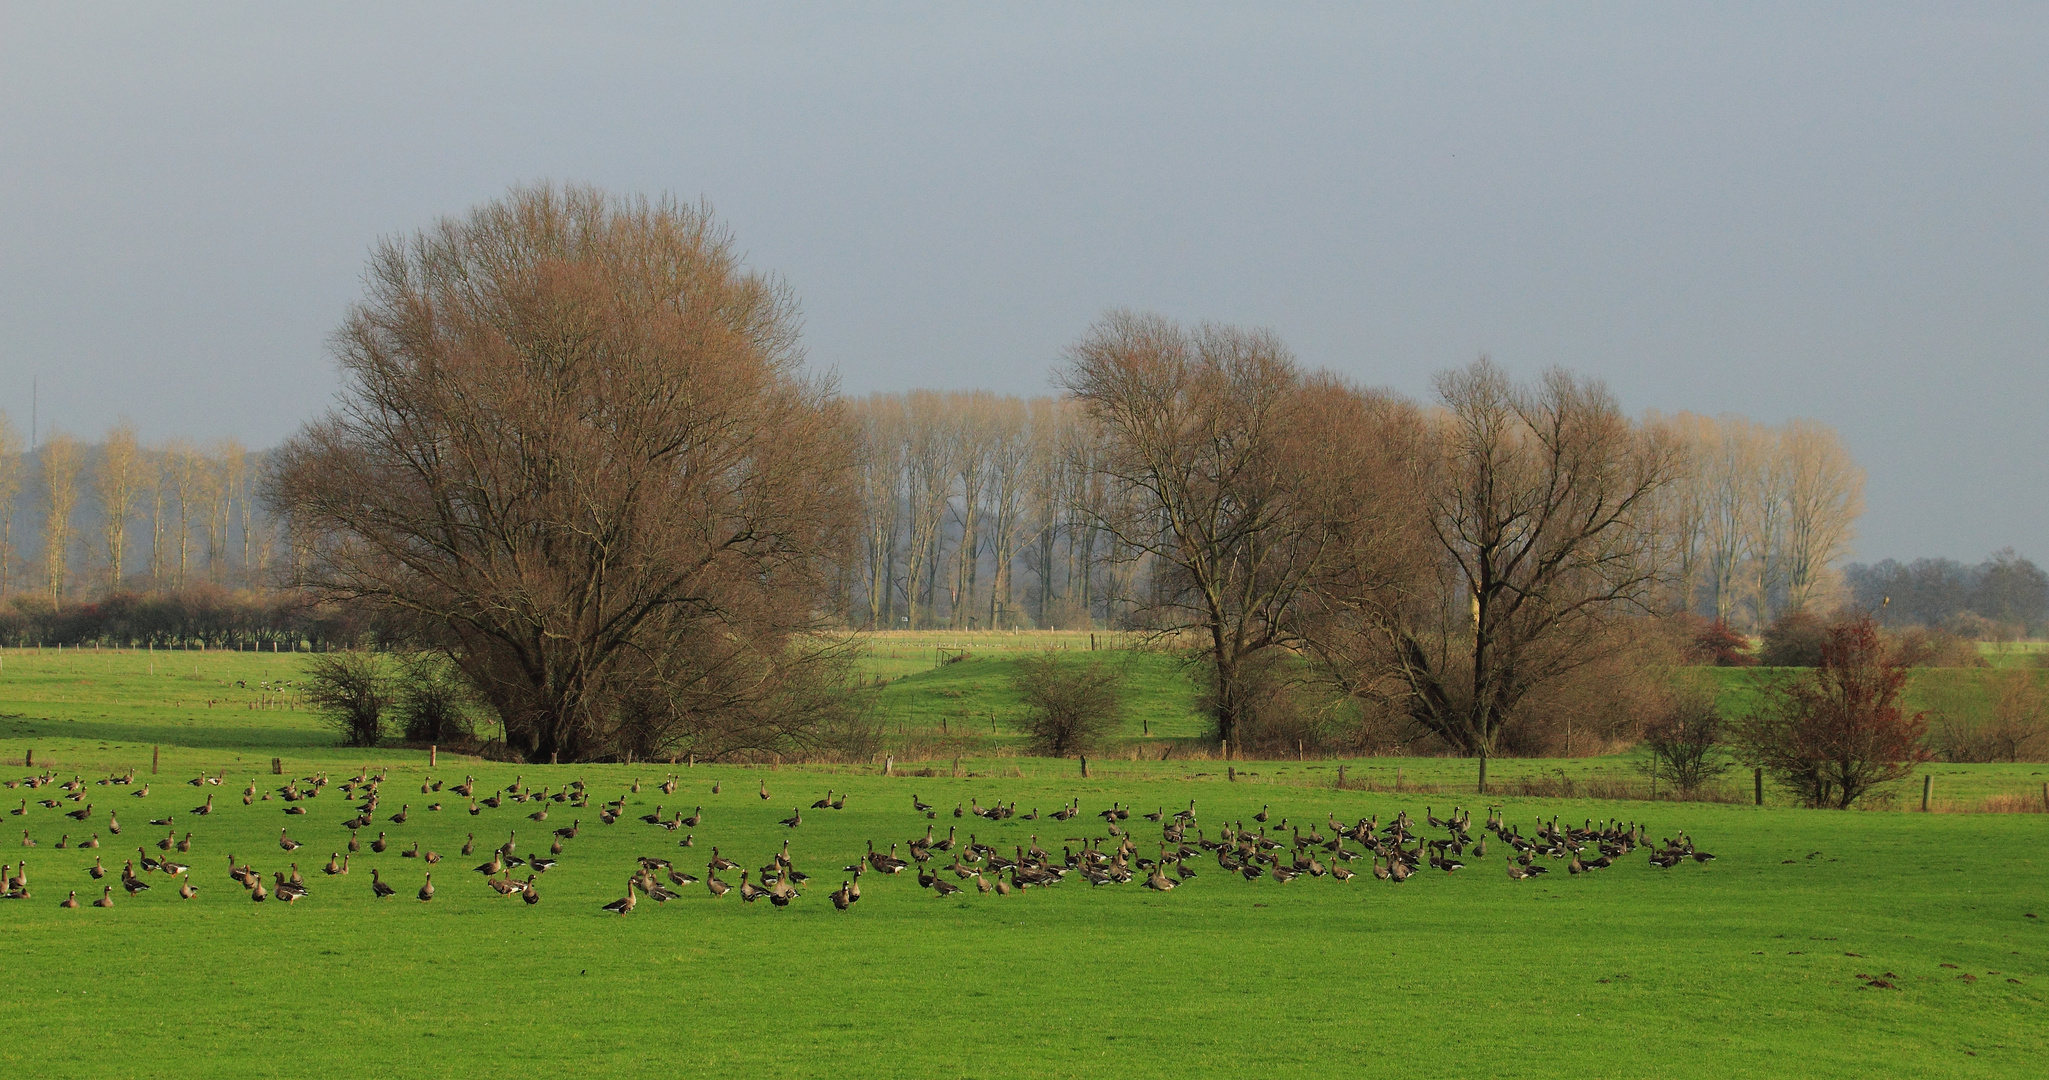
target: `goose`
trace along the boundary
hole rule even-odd
[[[60,908],[75,909],[81,906],[77,898],[75,890],[71,890],[65,900],[60,902]]]
[[[372,867],[372,882],[373,896],[380,899],[394,895],[396,891],[394,887],[382,882],[377,867]]]
[[[274,894],[289,905],[308,894],[302,885],[295,884],[287,880],[284,872],[274,872],[275,885]]]
[[[484,874],[488,877],[494,876],[502,871],[505,866],[502,856],[495,852],[491,859],[485,863],[473,868],[475,872]]]
[[[1254,820],[1261,823],[1266,823],[1269,819],[1269,809],[1268,805],[1263,804],[1261,811],[1254,815]]]
[[[434,896],[434,888],[431,881],[431,872],[426,874],[422,887],[418,892],[418,899],[422,902],[428,902],[432,900]]]
[[[80,843],[76,846],[83,849],[96,849],[100,847],[100,842],[97,833],[93,833],[90,838],[86,841]]]
[[[713,871],[730,871],[738,868],[737,864],[721,856],[716,845],[712,850],[712,857],[708,864],[709,869]]]
[[[106,871],[99,857],[96,857],[94,865],[87,871],[90,877],[96,880],[101,879],[105,876]]]
[[[788,828],[795,828],[800,826],[802,822],[801,813],[801,808],[793,808],[793,815],[787,818],[781,819],[779,823]]]
[[[666,778],[661,788],[665,794],[672,795],[679,786],[673,774]]]
[[[88,803],[81,809],[70,811],[65,814],[66,817],[82,822],[90,819],[93,809],[93,805]]]
[[[382,853],[387,850],[388,844],[385,833],[380,831],[376,839],[371,842],[371,850],[375,853]],[[292,848],[296,848],[296,843]],[[292,850],[291,847],[286,850]]]
[[[836,810],[843,810],[847,799],[847,794],[843,792],[830,803],[830,808]]]
[[[395,824],[405,824],[409,817],[409,805],[403,803],[401,811],[391,816],[389,820]]]
[[[815,801],[811,806],[812,809],[824,809],[831,808],[832,804],[832,790],[828,789],[825,797]]]
[[[1333,863],[1330,872],[1334,879],[1340,882],[1347,882],[1356,876],[1354,872],[1341,864]]]
[[[111,893],[112,885],[104,886],[103,896],[93,902],[93,906],[101,908],[110,908],[114,906],[113,899]]]
[[[748,882],[748,871],[742,869],[738,888],[743,901],[751,903],[758,899],[764,891]]]
[[[417,839],[411,849],[401,852],[401,856],[407,858],[415,858],[419,857],[420,849],[419,843]]]
[[[521,889],[523,902],[528,905],[534,905],[538,903],[540,898],[531,874]]]
[[[574,820],[572,826],[554,829],[552,834],[559,839],[566,840],[576,838],[580,831],[580,819]]]
[[[713,897],[721,897],[729,891],[730,886],[717,877],[716,872],[709,872],[705,880],[708,889]]]
[[[604,910],[623,916],[632,912],[636,904],[635,885],[629,880],[625,897],[602,906]]]
[[[420,857],[429,865],[436,865],[443,857],[437,852],[429,850],[422,853]]]
[[[711,788],[711,794],[715,796],[720,794],[722,783],[715,781]]]
[[[849,909],[852,903],[848,893],[849,882],[843,879],[841,888],[831,893],[829,897],[836,909],[843,912]]]
[[[206,816],[212,814],[212,803],[213,797],[210,792],[206,798],[205,802],[200,806],[192,808],[189,813],[200,816]]]
[[[361,851],[361,842],[353,826],[350,831],[350,836],[346,846],[346,850],[351,853],[357,853]]]
[[[189,866],[167,859],[159,860],[158,867],[159,871],[169,875],[181,875],[189,871]]]
[[[1507,867],[1507,872],[1510,879],[1514,881],[1521,881],[1531,876],[1528,870],[1516,864],[1512,857],[1504,857]]]
[[[254,902],[262,903],[268,899],[268,893],[259,878],[251,890],[250,899]]]
[[[281,849],[287,852],[295,851],[302,846],[300,842],[290,839],[287,830],[281,830],[280,837],[278,843]]]
[[[528,859],[528,866],[535,874],[544,873],[557,865],[556,859],[537,857]]]
[[[464,857],[468,857],[473,854],[474,848],[474,833],[467,834],[466,842],[460,850],[460,854]]]
[[[1163,872],[1160,865],[1156,863],[1144,882],[1145,887],[1151,890],[1159,892],[1167,892],[1176,887],[1177,883]]]
[[[960,894],[963,890],[958,886],[941,878],[936,878],[933,885],[934,892],[942,897]]]
[[[538,822],[547,820],[548,816],[548,812],[545,806],[540,809],[527,815],[529,819]]]
[[[192,844],[192,834],[188,831],[182,839],[177,842],[175,846],[176,850],[182,853],[190,853]]]
[[[760,784],[759,796],[763,801],[767,801],[772,797],[766,785],[764,780]]]

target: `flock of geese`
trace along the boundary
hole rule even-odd
[[[1536,823],[1528,835],[1490,810],[1476,838],[1465,808],[1440,818],[1428,807],[1420,824],[1405,809],[1383,824],[1378,815],[1345,824],[1331,813],[1322,825],[1275,821],[1269,808],[1220,826],[1212,838],[1198,820],[1193,799],[1185,809],[1139,814],[1150,826],[1132,824],[1133,809],[1118,802],[1089,816],[1076,798],[1044,817],[1047,832],[1064,832],[1057,855],[1042,846],[1036,833],[1005,851],[954,823],[937,836],[941,809],[912,795],[912,811],[928,820],[923,834],[878,850],[874,840],[843,872],[829,899],[840,912],[860,901],[862,876],[913,874],[920,887],[942,898],[974,891],[1001,895],[1078,880],[1095,887],[1133,883],[1164,893],[1197,876],[1203,861],[1212,857],[1222,874],[1285,884],[1306,877],[1344,883],[1365,875],[1394,886],[1428,873],[1455,873],[1487,860],[1490,841],[1497,844],[1512,882],[1548,873],[1557,864],[1573,876],[1607,869],[1641,849],[1658,870],[1714,860],[1683,833],[1653,842],[1643,824],[1613,820],[1561,826],[1556,817]],[[90,906],[113,908],[116,884],[130,897],[173,882],[181,900],[198,896],[188,861],[194,834],[171,815],[148,821],[165,835],[141,846],[115,871],[105,866],[94,796],[150,795],[133,771],[88,782],[76,776],[62,783],[49,769],[5,785],[30,791],[9,814],[23,818],[47,809],[90,835],[82,841],[65,832],[53,846],[96,851],[87,873],[103,890]],[[787,908],[813,879],[795,865],[787,837],[766,864],[746,869],[711,846],[700,875],[693,860],[640,855],[619,899],[603,905],[606,912],[629,915],[643,899],[662,904],[690,887]],[[546,830],[551,810],[589,811],[592,797],[581,778],[559,787],[530,788],[521,776],[502,789],[481,792],[472,776],[455,785],[428,779],[419,786],[425,813],[443,812],[447,798],[473,818],[511,803],[532,808],[524,816]],[[365,770],[338,783],[350,806],[347,841],[317,871],[331,881],[346,877],[366,844],[374,855],[400,846],[388,834],[414,818],[409,800],[390,812],[381,793],[389,776]],[[498,895],[535,906],[541,899],[538,884],[583,830],[580,813],[569,824],[547,830],[546,854],[523,850],[515,829],[472,870]],[[297,861],[266,874],[228,854],[229,877],[256,903],[274,899],[290,906],[312,894]],[[253,781],[240,794],[244,807],[276,800],[286,816],[301,817],[330,784],[317,773],[262,792]],[[705,809],[665,811],[659,804],[636,821],[668,833],[685,832],[677,847],[693,849]],[[1038,809],[1019,816],[1016,802],[985,807],[972,799],[951,809],[955,819],[1040,821]],[[435,899],[433,873],[444,857],[416,840],[396,853],[426,866],[415,896],[422,904]],[[31,899],[28,862],[0,867],[0,898]],[[594,819],[606,827],[628,820],[627,799],[642,790],[637,779],[626,792],[597,806]],[[402,892],[373,865],[369,873],[372,897],[382,900]],[[848,796],[830,792],[807,807],[813,812],[844,810]],[[288,858],[306,846],[282,827],[276,843]],[[200,790],[226,786],[225,772],[185,781]],[[211,791],[187,815],[203,819],[218,812]],[[107,809],[103,827],[110,837],[123,833],[117,810]],[[804,806],[778,822],[793,833],[804,825]],[[464,862],[478,855],[474,831],[459,849]],[[672,798],[680,786],[672,774],[657,789]],[[85,907],[73,888],[59,906]],[[29,828],[22,829],[22,847],[38,846]],[[1140,840],[1137,832],[1153,826],[1160,835]],[[758,796],[772,798],[764,780]]]

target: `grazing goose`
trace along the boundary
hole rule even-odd
[[[636,905],[636,896],[634,883],[629,880],[625,897],[602,906],[604,910],[623,916],[632,912]]]

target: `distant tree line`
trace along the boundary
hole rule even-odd
[[[1850,599],[1860,610],[1870,611],[1881,626],[1942,628],[1976,639],[2036,636],[2049,630],[2049,574],[2008,547],[1974,566],[1944,558],[1923,558],[1904,563],[1889,559],[1873,564],[1851,563],[1843,572]]]

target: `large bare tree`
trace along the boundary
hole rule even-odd
[[[1315,586],[1357,558],[1379,512],[1377,460],[1360,452],[1355,433],[1370,399],[1326,378],[1307,378],[1272,333],[1209,325],[1189,329],[1157,317],[1118,312],[1105,317],[1068,351],[1068,363],[1057,377],[1101,433],[1100,456],[1078,467],[1099,473],[1108,491],[1103,502],[1080,509],[1126,562],[1145,560],[1150,572],[1137,596],[1124,596],[1142,627],[1164,635],[1197,634],[1207,678],[1206,701],[1220,740],[1242,741],[1241,726],[1259,722],[1255,703],[1280,651],[1302,644],[1302,616]]]
[[[660,753],[688,745],[701,754],[767,750],[799,737],[815,697],[789,691],[822,653],[812,637],[852,519],[850,428],[827,384],[803,373],[794,300],[779,282],[742,269],[729,236],[700,208],[576,188],[529,187],[375,251],[367,275],[369,293],[336,336],[345,389],[341,406],[282,447],[268,483],[269,503],[311,547],[299,583],[333,599],[372,604],[445,645],[504,721],[509,745],[533,761]]]
[[[1597,659],[1608,645],[1607,632],[1617,616],[1651,610],[1667,571],[1654,498],[1680,466],[1677,453],[1658,428],[1630,423],[1602,385],[1553,369],[1532,386],[1518,386],[1496,365],[1484,360],[1437,376],[1439,412],[1425,487],[1433,504],[1427,516],[1441,555],[1440,585],[1430,602],[1392,608],[1400,616],[1383,624],[1399,700],[1413,720],[1459,751],[1487,755],[1531,693]]]

